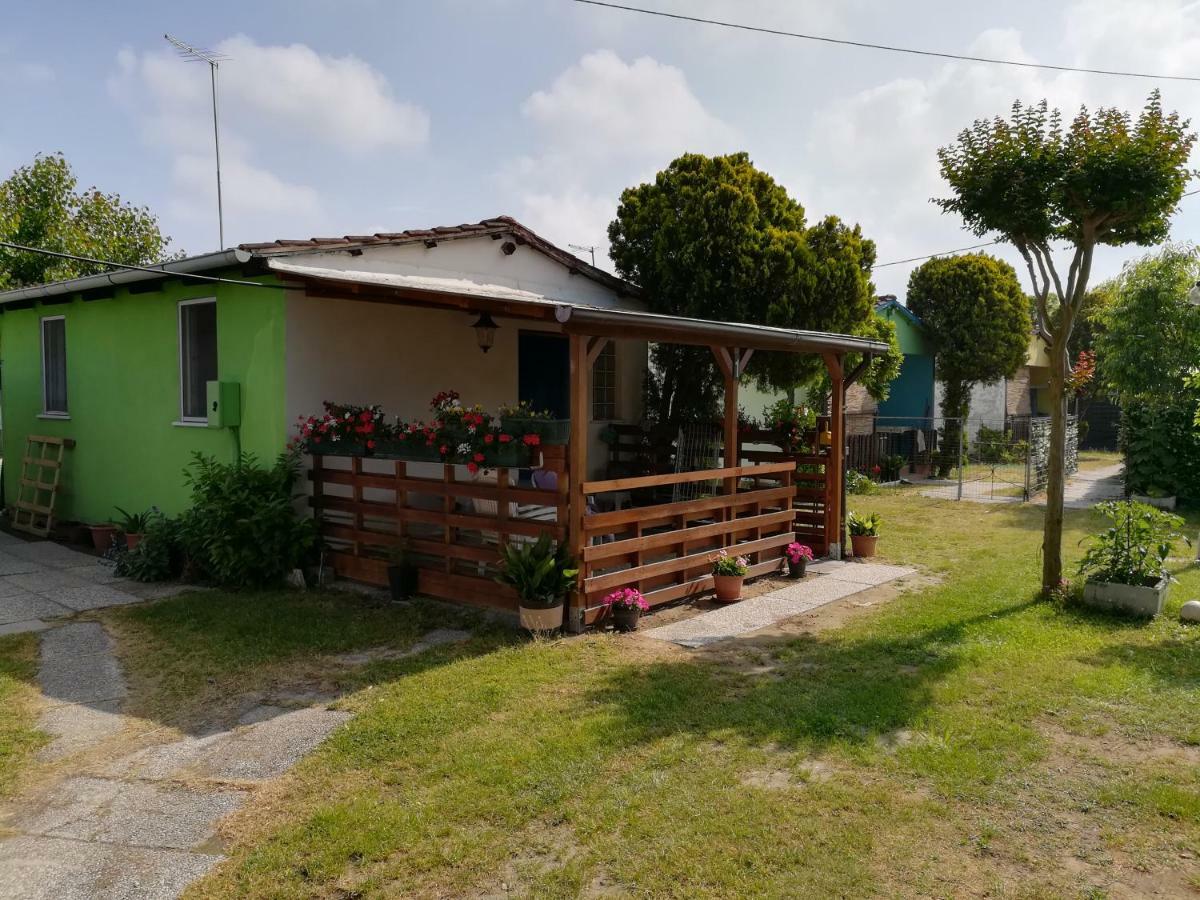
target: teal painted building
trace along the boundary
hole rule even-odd
[[[894,324],[899,345],[904,357],[899,374],[892,383],[888,398],[878,405],[877,416],[884,421],[878,424],[893,426],[911,426],[920,424],[912,420],[925,419],[935,415],[934,402],[935,359],[929,339],[919,318],[892,296],[881,297],[876,306],[877,313]]]

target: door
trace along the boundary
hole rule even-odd
[[[518,337],[518,392],[520,400],[528,402],[537,410],[548,410],[557,418],[565,419],[570,417],[569,400],[569,353],[567,337],[561,335],[536,332],[521,331]]]

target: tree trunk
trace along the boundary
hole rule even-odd
[[[1065,329],[1060,328],[1050,349],[1049,399],[1051,407],[1051,432],[1048,453],[1046,511],[1044,520],[1042,589],[1046,592],[1056,587],[1062,579],[1062,556],[1061,551],[1065,478],[1066,414],[1066,366]]]
[[[938,478],[945,478],[959,462],[959,447],[963,438],[963,426],[969,410],[971,383],[945,381],[941,405],[941,411],[943,418],[943,439],[938,458]]]

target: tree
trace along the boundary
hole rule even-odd
[[[139,266],[161,260],[170,240],[161,234],[155,217],[147,208],[131,206],[115,194],[104,194],[94,187],[78,194],[76,178],[62,154],[37,155],[31,164],[18,169],[0,185],[0,240],[65,253]],[[105,266],[0,247],[0,289],[9,289],[104,272]]]
[[[873,289],[868,276],[874,260],[874,244],[832,216],[809,229],[803,207],[767,174],[754,167],[745,152],[724,156],[682,155],[656,176],[655,180],[623,191],[616,219],[609,225],[610,252],[619,274],[644,288],[652,311],[683,316],[842,332],[860,330],[872,315]],[[721,378],[708,348],[656,345],[653,351],[655,378],[648,391],[650,417],[671,426],[689,418],[715,418],[721,389]],[[777,389],[788,390],[818,374],[818,359],[781,359],[781,355],[763,353],[752,358],[752,372]]]
[[[940,412],[945,418],[963,419],[969,416],[970,392],[975,383],[991,383],[1013,375],[1025,360],[1031,329],[1026,299],[1014,269],[1003,261],[982,253],[930,259],[911,273],[907,290],[907,307],[924,322],[936,359],[938,377],[945,385]]]
[[[1151,245],[1166,239],[1169,221],[1193,172],[1186,167],[1195,137],[1177,114],[1164,114],[1157,90],[1134,123],[1128,113],[1104,108],[1091,115],[1084,107],[1064,132],[1059,111],[1050,112],[1045,101],[1035,106],[1013,105],[1011,119],[979,120],[960,133],[956,142],[937,151],[942,173],[954,196],[934,201],[945,211],[958,213],[977,236],[993,234],[1014,245],[1024,259],[1034,292],[1038,323],[1049,339],[1051,424],[1046,513],[1044,522],[1042,587],[1049,592],[1062,578],[1062,538],[1066,419],[1065,398],[1069,343],[1087,291],[1096,246]],[[1051,242],[1067,242],[1073,249],[1064,278],[1051,251]]]

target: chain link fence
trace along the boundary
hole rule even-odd
[[[881,484],[909,483],[918,486],[924,495],[953,500],[965,499],[986,502],[1024,502],[1045,488],[1048,470],[1050,433],[1049,417],[1008,416],[1001,419],[895,418],[853,414],[847,416],[848,466],[848,489],[853,493],[856,483],[866,479]],[[1066,471],[1071,474],[1077,469],[1078,425],[1074,415],[1068,418]]]

